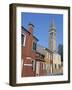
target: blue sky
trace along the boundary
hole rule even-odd
[[[56,28],[56,42],[57,48],[59,44],[63,44],[63,15],[61,14],[46,14],[32,13],[26,13],[22,12],[21,15],[21,25],[25,27],[27,29],[28,29],[28,25],[30,21],[33,25],[34,23],[35,29],[34,27],[34,32],[33,32],[35,36],[39,39],[38,44],[43,45],[43,46],[48,48],[49,46],[49,31],[52,20],[54,19],[55,24]]]

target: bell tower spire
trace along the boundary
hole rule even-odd
[[[51,23],[51,25],[49,31],[49,49],[53,52],[57,51],[56,50],[56,28],[54,20],[54,18]]]

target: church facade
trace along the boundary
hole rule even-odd
[[[28,31],[26,28],[22,27],[21,28],[21,37],[22,51],[21,49],[22,53],[21,60],[22,64],[21,67],[22,65],[21,75],[22,77],[29,76],[27,77],[32,76],[43,76],[54,75],[58,75],[63,73],[62,67],[61,56],[57,53],[56,46],[56,29],[54,21],[52,21],[49,32],[49,46],[50,47],[46,48],[41,45],[38,45],[37,43],[38,41],[37,36],[36,38],[33,34],[33,31],[34,25],[30,23],[29,23],[28,27]]]

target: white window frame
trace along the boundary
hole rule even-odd
[[[24,39],[22,47],[23,46],[25,46],[26,38],[26,34],[24,33],[21,34],[24,35]]]

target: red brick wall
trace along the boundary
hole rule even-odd
[[[26,32],[25,31],[26,37],[25,48],[23,45],[22,48],[22,55],[23,63],[22,73],[22,77],[25,76],[23,77],[28,76],[35,76],[36,74],[34,73],[36,72],[32,70],[32,66],[27,66],[23,64],[25,64],[32,65],[32,59],[36,60],[36,52],[32,50],[32,46],[33,42],[35,39],[32,34],[32,29],[33,29],[30,25],[29,29],[30,33]],[[46,71],[44,69],[43,71],[43,66],[41,60],[40,63],[40,69],[39,76],[46,75]],[[28,59],[26,58],[29,57]],[[30,60],[30,58],[31,58],[31,59]]]
[[[23,45],[22,50],[22,58],[24,62],[22,63],[27,64],[32,64],[31,59],[27,59],[27,57],[30,57],[35,60],[36,53],[32,51],[32,44],[34,39],[32,34],[29,34],[32,33],[32,29],[30,28],[29,27],[30,31],[29,29],[30,32],[31,33],[27,33],[26,31],[25,35],[26,33],[26,37],[25,48]],[[34,73],[31,66],[23,66],[22,75],[23,76],[34,76],[35,72]]]

